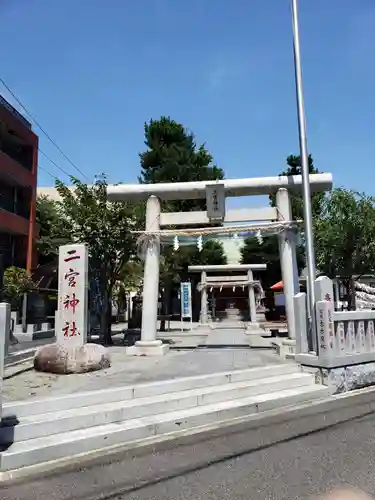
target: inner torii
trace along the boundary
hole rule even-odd
[[[200,322],[203,326],[208,323],[208,291],[215,295],[215,289],[220,292],[226,288],[233,289],[233,292],[237,288],[247,289],[248,299],[248,312],[247,316],[249,320],[248,326],[255,330],[260,327],[257,321],[258,317],[256,303],[256,295],[261,296],[262,292],[260,281],[254,280],[253,271],[265,271],[267,266],[264,264],[251,264],[247,265],[235,264],[228,264],[226,265],[197,265],[188,267],[188,272],[198,272],[201,276],[199,286],[198,284],[201,295]],[[226,315],[230,315],[230,309],[234,307],[234,302],[225,304],[225,308],[229,307],[229,312],[226,308]],[[212,312],[213,319],[220,318],[215,307],[215,311]],[[219,272],[220,276],[210,276],[211,272]],[[234,272],[237,274],[229,275],[225,274]],[[237,312],[244,312],[243,310]]]
[[[290,196],[291,190],[300,193],[302,189],[302,176],[280,176],[272,177],[237,179],[175,183],[119,185],[107,186],[108,199],[112,201],[147,200],[146,209],[146,225],[145,229],[146,241],[143,293],[143,308],[141,332],[141,340],[127,350],[131,355],[164,355],[170,347],[157,338],[157,321],[159,285],[160,237],[171,236],[181,234],[215,234],[217,227],[187,230],[162,230],[166,226],[185,226],[221,222],[220,232],[261,231],[279,235],[279,249],[289,336],[293,340],[296,336],[295,325],[294,296],[299,290],[296,251],[297,236],[295,223],[292,219]],[[225,212],[225,198],[229,197],[276,194],[276,207],[249,210],[245,216],[242,210]],[[162,214],[160,200],[203,199],[207,199],[207,212],[167,213]],[[332,190],[332,174],[310,174],[311,193]],[[245,221],[270,221],[244,226],[228,226],[224,228],[222,224],[238,223]]]

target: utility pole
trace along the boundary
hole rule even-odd
[[[317,334],[317,328],[315,316],[315,294],[314,285],[316,276],[315,259],[312,219],[312,214],[309,172],[305,110],[304,105],[300,43],[298,13],[298,0],[291,0],[293,35],[295,79],[297,107],[298,111],[299,142],[300,146],[300,153],[302,172],[303,189],[304,223],[307,267],[308,273],[308,285],[307,289],[308,295],[308,303],[310,330],[312,338],[312,344],[314,349],[318,349]]]

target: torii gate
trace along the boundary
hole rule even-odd
[[[294,295],[299,292],[298,274],[296,260],[296,238],[295,231],[286,225],[292,223],[292,217],[289,191],[302,192],[302,176],[279,176],[273,177],[234,179],[230,179],[219,181],[208,181],[186,182],[151,184],[125,184],[108,186],[107,193],[109,201],[134,201],[147,200],[146,209],[146,233],[157,235],[160,231],[160,219],[161,213],[160,200],[173,200],[202,199],[206,198],[207,188],[213,185],[223,185],[225,197],[231,197],[255,195],[268,195],[276,193],[276,202],[277,218],[279,222],[285,224],[285,228],[279,236],[279,245],[282,276],[284,289],[289,338],[295,338],[296,334],[295,328]],[[157,309],[159,289],[159,269],[160,247],[158,238],[150,237],[147,242],[145,261],[143,293],[143,304],[144,308],[142,317],[141,338],[132,348],[127,348],[130,355],[162,355],[166,353],[169,347],[156,339],[157,333]],[[332,175],[328,173],[322,174],[309,174],[311,193],[332,190]]]

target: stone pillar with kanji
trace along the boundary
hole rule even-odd
[[[57,343],[69,346],[79,346],[85,344],[87,340],[88,296],[88,247],[84,244],[72,244],[59,247],[58,301],[58,308],[56,314],[56,318],[55,331]]]

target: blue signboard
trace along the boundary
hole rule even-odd
[[[181,318],[191,318],[192,316],[191,292],[191,283],[189,282],[185,282],[181,283]]]

